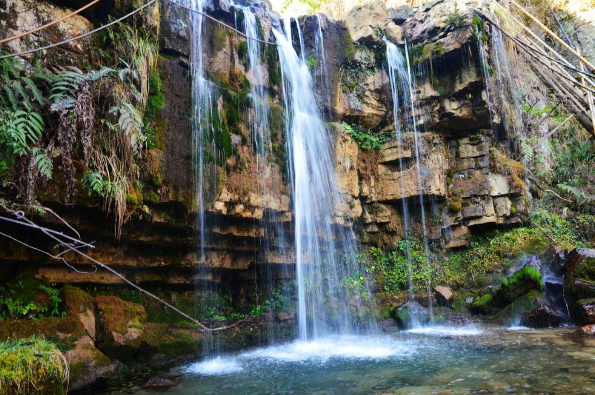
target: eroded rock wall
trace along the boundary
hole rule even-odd
[[[306,54],[309,58],[322,113],[334,137],[335,172],[339,191],[345,198],[335,210],[334,220],[347,226],[354,226],[361,243],[389,246],[403,238],[403,198],[410,202],[413,233],[421,231],[419,205],[422,200],[428,214],[428,238],[447,248],[466,246],[469,233],[501,225],[519,223],[527,209],[523,168],[509,148],[509,140],[499,139],[493,130],[499,126],[497,117],[490,117],[488,98],[471,14],[465,6],[486,7],[483,2],[447,0],[414,10],[407,7],[387,10],[381,1],[354,9],[344,20],[336,21],[324,16],[305,16],[291,22],[300,24]],[[266,158],[256,156],[250,137],[251,104],[248,95],[254,80],[245,53],[246,39],[214,22],[205,22],[205,74],[217,88],[218,131],[230,146],[221,146],[225,159],[215,164],[214,195],[206,204],[209,238],[203,258],[198,255],[197,203],[193,168],[191,63],[192,33],[188,11],[162,3],[158,67],[166,104],[155,117],[157,145],[143,154],[138,196],[147,210],[124,226],[120,241],[113,240],[111,220],[94,203],[81,198],[76,206],[67,209],[48,197],[46,202],[97,244],[92,256],[109,264],[140,282],[192,286],[197,279],[218,282],[234,270],[244,273],[246,282],[253,281],[256,266],[270,265],[275,277],[290,276],[291,270],[278,268],[294,264],[292,250],[262,247],[267,225],[273,223],[292,240],[292,209],[280,68],[275,46],[264,45],[261,55],[265,70],[266,98],[270,108],[270,141]],[[412,69],[416,76],[415,97],[420,129],[418,176],[413,135],[405,133],[402,148],[396,143],[391,89],[387,71],[384,36],[402,48],[407,41]],[[58,283],[121,284],[121,280],[108,274],[83,276],[4,239],[4,261],[14,264],[26,261],[41,262],[37,275]],[[213,2],[206,10],[218,19],[243,30],[241,11],[222,0]],[[259,16],[262,38],[273,41],[272,28],[280,29],[279,17],[267,10],[265,3],[250,3],[252,11]],[[364,150],[347,131],[345,125],[358,125],[387,141],[378,149]],[[324,35],[325,61],[315,57],[319,29]],[[81,30],[90,29],[91,23],[81,18],[74,20]],[[53,226],[60,226],[56,220],[40,219]],[[85,264],[70,253],[71,262]],[[10,3],[8,12],[15,12],[17,5]],[[295,34],[294,47],[299,48],[299,39]]]

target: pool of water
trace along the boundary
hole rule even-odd
[[[341,394],[414,394],[418,395],[441,394],[463,395],[468,394],[595,394],[595,341],[578,340],[572,337],[573,329],[531,330],[525,328],[433,327],[377,336],[355,336],[332,337],[310,342],[296,342],[208,359],[178,367],[171,373],[182,373],[183,377],[176,386],[164,390],[144,389],[141,384],[103,391],[103,395],[130,394],[143,395],[161,393],[176,395],[197,394],[235,395],[250,394]]]

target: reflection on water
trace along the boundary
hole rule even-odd
[[[443,393],[455,395],[474,394],[595,394],[595,342],[571,338],[572,329],[538,330],[511,328],[455,328],[439,327],[374,337],[339,337],[320,339],[314,342],[295,342],[182,366],[174,371],[184,373],[184,378],[175,386],[164,392],[173,395],[200,394],[233,395],[250,394],[370,394],[407,394],[426,395]],[[104,391],[102,395],[131,394],[140,395],[155,394],[156,391],[139,387]]]

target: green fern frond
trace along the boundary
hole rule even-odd
[[[40,174],[41,174],[48,179],[51,179],[52,175],[53,168],[53,164],[51,160],[47,154],[46,151],[41,148],[36,147],[33,150],[34,161],[37,168]]]

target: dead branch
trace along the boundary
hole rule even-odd
[[[20,210],[14,210],[1,203],[0,208],[16,218],[16,219],[0,216],[0,220],[38,230],[45,234],[60,245],[64,247],[113,274],[130,286],[176,312],[193,323],[199,326],[201,332],[216,332],[226,330],[234,327],[241,323],[243,320],[238,321],[230,325],[214,328],[209,328],[199,321],[185,313],[169,303],[127,279],[120,273],[103,263],[91,257],[79,249],[85,247],[95,248],[92,244],[83,242],[65,235],[61,232],[56,231],[36,224],[32,221],[26,218],[24,212]],[[78,273],[85,274],[94,274],[78,271],[63,258],[61,257],[62,253],[55,255],[52,254],[23,242],[9,235],[0,232],[0,235],[4,236],[16,242],[50,257],[51,258],[61,261]],[[50,209],[40,206],[26,206],[26,207],[50,211]],[[67,242],[59,237],[65,238],[71,242]],[[68,223],[68,228],[72,228]]]

